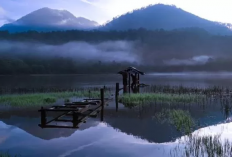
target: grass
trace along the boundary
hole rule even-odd
[[[0,103],[2,104],[19,107],[26,106],[33,106],[46,105],[54,103],[58,100],[56,99],[65,99],[65,101],[66,101],[70,100],[67,98],[71,98],[73,97],[78,98],[89,97],[89,96],[92,98],[100,98],[100,91],[93,91],[89,93],[89,91],[87,90],[82,90],[84,91],[71,92],[67,92],[49,93],[45,93],[27,94],[23,94],[5,95],[1,95],[0,98]],[[106,91],[105,93],[105,97],[107,97],[109,94],[110,93]]]
[[[194,119],[193,119],[188,111],[180,110],[181,109],[175,110],[171,110],[165,109],[167,110],[163,110],[155,115],[154,118],[155,118],[160,122],[167,122],[175,126],[177,130],[183,133],[184,134],[190,134],[195,124]]]
[[[199,95],[181,94],[173,94],[155,93],[143,93],[139,94],[125,94],[119,97],[119,102],[120,102],[129,107],[130,106],[135,106],[141,104],[153,102],[160,103],[186,103],[184,104],[191,103],[195,103],[202,102],[207,98],[203,95]]]
[[[224,141],[220,140],[220,135],[212,136],[204,136],[202,137],[190,135],[186,140],[184,143],[185,143],[185,146],[183,150],[180,150],[176,147],[172,153],[171,152],[172,156],[191,157],[198,157],[202,156],[211,157],[231,157],[232,155],[232,143],[227,140]]]
[[[10,155],[7,151],[6,153],[0,152],[0,157],[22,157],[19,155],[13,155],[15,156]]]
[[[161,85],[150,85],[150,86],[145,88],[145,91],[153,93],[165,93],[180,94],[184,94],[188,93],[195,94],[202,94],[206,95],[215,94],[221,94],[226,92],[227,93],[232,90],[228,88],[225,88],[216,86],[204,88],[194,87],[185,87],[181,85],[179,86]]]

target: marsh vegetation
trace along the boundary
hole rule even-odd
[[[11,155],[7,152],[0,152],[0,157],[22,157],[19,155]]]
[[[216,136],[208,135],[203,136],[193,135],[192,134],[186,137],[185,137],[183,141],[180,140],[178,144],[170,153],[171,156],[174,157],[180,157],[178,156],[185,157],[231,157],[232,155],[232,142],[226,139],[227,140],[222,140],[220,135],[214,135]]]
[[[16,107],[34,107],[44,105],[48,105],[56,102],[57,100],[62,99],[65,101],[63,102],[68,102],[70,101],[69,98],[99,98],[100,96],[100,88],[99,90],[95,89],[96,90],[83,89],[85,90],[73,91],[53,92],[41,93],[37,93],[17,94],[9,94],[1,95],[0,98],[0,103],[3,105],[8,105]],[[110,96],[110,91],[108,90],[106,90],[105,94],[106,96]]]

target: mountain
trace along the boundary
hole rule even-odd
[[[18,32],[30,30],[45,31],[60,30],[81,29],[90,29],[95,28],[99,25],[97,22],[89,20],[85,18],[81,17],[76,17],[72,14],[69,12],[65,10],[59,10],[47,8],[44,8],[37,10],[9,24],[6,24],[1,27],[0,30],[7,30],[11,32]]]
[[[217,22],[213,22],[199,17],[195,15],[185,11],[181,9],[171,5],[158,4],[156,5],[151,5],[145,8],[139,9],[129,13],[127,13],[116,18],[104,25],[101,29],[104,30],[119,30],[138,29],[142,27],[150,30],[161,29],[170,30],[184,28],[193,27],[197,27],[202,28],[213,34],[222,34],[220,35],[232,34],[232,31],[226,26],[222,24]]]

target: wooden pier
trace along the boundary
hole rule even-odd
[[[83,101],[77,102],[65,103],[64,105],[60,106],[53,106],[49,108],[46,109],[42,107],[39,111],[41,114],[41,124],[38,125],[42,128],[78,128],[79,124],[84,123],[85,123],[88,118],[91,117],[96,118],[98,113],[101,113],[100,120],[103,121],[104,119],[104,107],[106,103],[112,100],[108,98],[104,98],[104,94],[105,86],[100,91],[100,95],[101,95],[99,99],[83,99]],[[123,88],[120,88],[120,87],[119,83],[116,83],[115,98],[116,113],[118,111],[119,103],[119,91],[123,89],[123,93],[127,93],[129,87],[129,94],[131,91],[130,87],[131,88],[133,93],[139,93],[140,91],[139,89],[141,84],[140,83],[140,75],[144,75],[145,73],[140,71],[133,67],[128,67],[127,69],[119,72],[117,73],[123,75]],[[55,117],[50,120],[47,120],[47,114],[51,112],[56,113],[59,115]],[[59,125],[56,123],[60,123],[62,122],[66,124],[64,125]],[[131,77],[133,78],[132,81],[132,85],[131,82]]]
[[[105,104],[112,100],[108,98],[104,98],[104,89],[100,89],[101,98],[99,99],[83,99],[83,101],[78,102],[66,103],[62,106],[53,106],[49,108],[46,109],[42,107],[39,111],[41,114],[41,124],[38,125],[42,128],[78,128],[78,124],[85,123],[88,118],[91,117],[96,118],[98,113],[102,113],[101,114],[100,120],[103,121],[104,119],[104,108]],[[48,112],[52,112],[59,113],[59,115],[54,118],[50,119],[52,120],[47,120],[47,116]],[[51,123],[58,123],[60,122],[67,123],[64,125],[56,125]]]

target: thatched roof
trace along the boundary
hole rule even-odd
[[[120,74],[124,73],[124,72],[137,74],[138,73],[142,75],[146,74],[145,73],[139,70],[134,67],[128,67],[128,68],[117,73]]]

